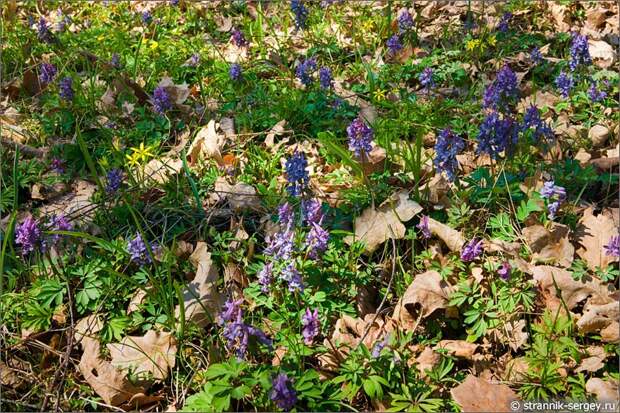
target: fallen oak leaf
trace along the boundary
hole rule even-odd
[[[224,164],[221,153],[221,148],[224,142],[224,136],[217,133],[215,120],[211,119],[207,125],[199,130],[196,135],[188,150],[188,158],[190,166],[195,166],[200,159],[204,158],[208,159],[211,158],[215,159],[219,166],[223,166]]]
[[[589,268],[594,271],[598,267],[605,269],[610,263],[618,261],[618,257],[607,255],[604,247],[612,237],[618,235],[618,227],[611,212],[607,210],[596,216],[592,213],[594,208],[590,207],[585,210],[583,215],[575,232],[575,237],[581,246],[577,251],[578,255],[587,262]]]
[[[429,217],[428,220],[428,227],[431,233],[439,237],[448,247],[451,251],[456,252],[460,252],[465,244],[465,240],[462,235],[459,231],[455,230],[448,226]]]
[[[618,381],[610,378],[609,380],[605,381],[600,378],[596,377],[591,377],[586,383],[585,387],[587,392],[595,395],[598,400],[609,401],[618,401]]]
[[[518,399],[517,394],[505,384],[495,384],[483,379],[470,375],[461,383],[450,391],[454,400],[461,408],[463,412],[512,412],[511,403]]]

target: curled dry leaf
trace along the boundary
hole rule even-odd
[[[215,159],[219,166],[223,166],[224,164],[221,153],[221,149],[224,143],[224,136],[217,133],[215,120],[210,120],[207,125],[199,130],[188,150],[188,159],[190,165],[195,166],[200,159]]]
[[[196,267],[196,274],[192,282],[187,286],[183,292],[184,317],[186,322],[191,322],[196,324],[200,327],[204,327],[214,320],[216,315],[220,310],[223,304],[223,298],[217,290],[217,283],[219,276],[216,268],[211,259],[211,255],[208,251],[206,243],[199,241],[189,259],[192,264]],[[181,309],[178,305],[175,312],[177,320],[180,320],[181,314]]]
[[[422,378],[425,378],[427,375],[427,370],[432,370],[435,366],[439,364],[441,360],[441,356],[430,347],[426,347],[413,361],[416,367],[419,371]]]
[[[165,155],[158,159],[153,159],[146,164],[143,169],[143,174],[145,182],[152,183],[164,184],[173,176],[174,176],[180,172],[183,166],[183,161],[175,155]]]
[[[338,96],[346,101],[353,106],[358,106],[360,109],[359,116],[363,119],[368,123],[372,123],[376,120],[377,116],[377,109],[364,99],[360,97],[356,93],[351,91],[344,88],[342,82],[339,80],[334,80],[334,90]]]
[[[542,265],[533,267],[532,272],[533,277],[538,283],[543,292],[547,294],[547,305],[552,308],[561,304],[557,296],[557,289],[559,289],[562,299],[570,311],[582,301],[591,296],[600,302],[608,302],[610,291],[599,281],[589,277],[585,280],[575,280],[569,271],[555,267]]]
[[[602,342],[620,342],[620,331],[619,327],[620,317],[620,304],[616,299],[606,303],[600,304],[593,302],[598,300],[589,300],[584,307],[583,314],[576,323],[578,330],[582,333],[596,333],[601,335]]]
[[[586,382],[586,392],[595,395],[598,400],[605,401],[618,401],[618,382],[610,378],[607,380],[602,380],[601,378],[593,377]]]
[[[549,230],[541,225],[534,225],[523,229],[522,233],[528,245],[533,252],[532,261],[535,262],[554,263],[566,268],[570,267],[573,261],[575,248],[570,242],[569,237],[570,233],[568,227],[564,225],[554,223]]]
[[[450,391],[453,398],[461,408],[463,412],[513,412],[510,406],[511,402],[518,399],[517,394],[505,384],[495,384],[483,379],[469,375],[461,384]]]
[[[435,220],[429,217],[428,220],[428,225],[430,232],[440,238],[452,252],[460,252],[462,248],[465,243],[465,240],[460,232],[449,227],[449,226]]]
[[[169,369],[173,368],[175,364],[175,357],[177,349],[176,340],[172,334],[167,332],[157,332],[153,330],[149,330],[143,337],[134,337],[130,336],[126,337],[119,343],[108,344],[107,347],[110,353],[112,365],[124,371],[131,372],[141,379],[147,379],[151,377],[157,380],[164,380],[168,377]]]
[[[614,50],[612,46],[606,42],[602,40],[589,40],[589,49],[590,55],[594,64],[599,67],[604,68],[608,68],[612,66],[616,60],[616,56]]]
[[[577,250],[577,254],[587,262],[588,266],[592,271],[599,267],[605,269],[610,263],[619,261],[617,257],[606,255],[604,247],[610,240],[614,236],[618,235],[618,223],[611,210],[606,210],[602,213],[596,216],[593,213],[593,208],[591,207],[584,211],[583,215],[579,222],[575,235],[581,247]]]
[[[394,194],[377,209],[370,207],[363,211],[361,215],[354,220],[354,230],[355,236],[349,236],[344,239],[349,244],[353,243],[356,239],[365,243],[367,253],[371,253],[376,250],[378,246],[389,239],[400,239],[404,237],[406,228],[402,223],[411,219],[423,209],[417,202],[409,199],[407,191],[403,190]]]
[[[210,196],[210,202],[216,203],[219,202],[228,201],[232,209],[237,210],[248,209],[259,210],[261,206],[261,202],[254,187],[248,184],[241,182],[239,182],[234,185],[229,184],[225,177],[218,177],[214,186],[214,191]]]
[[[409,286],[402,297],[397,304],[392,318],[402,326],[405,330],[411,330],[415,328],[418,317],[426,318],[437,309],[444,309],[448,307],[449,296],[452,291],[453,287],[443,280],[440,274],[435,271],[428,271],[424,273],[416,275],[413,281]],[[421,306],[421,310],[416,310],[417,305]]]
[[[576,374],[582,371],[589,372],[595,372],[599,370],[605,366],[604,362],[607,357],[604,348],[601,346],[590,346],[586,349],[588,357],[582,359],[580,364],[575,370]]]
[[[500,343],[507,344],[514,351],[516,351],[527,343],[529,335],[525,330],[526,324],[526,320],[520,319],[522,320],[510,321],[499,327],[488,332],[497,339]]]
[[[187,84],[176,85],[171,78],[165,77],[159,82],[158,87],[163,87],[169,96],[172,103],[178,106],[183,104],[189,96],[190,91]]]
[[[267,134],[265,140],[265,144],[268,148],[272,148],[276,147],[275,142],[275,137],[280,135],[285,131],[286,120],[281,120],[273,126]]]
[[[95,204],[89,201],[96,190],[96,185],[84,180],[78,179],[73,184],[70,190],[67,194],[55,199],[54,202],[42,206],[40,210],[44,215],[55,214],[57,215],[62,214],[69,218],[75,218],[77,221],[87,223],[91,221],[93,217]]]
[[[472,360],[476,351],[480,345],[462,340],[442,340],[433,348],[436,350],[443,349],[447,351],[447,354],[460,358],[463,358],[468,360]]]

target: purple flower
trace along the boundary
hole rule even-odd
[[[283,269],[280,275],[281,279],[285,281],[288,285],[288,291],[293,292],[298,291],[303,292],[304,288],[303,282],[300,274],[296,268],[294,263],[291,262]]]
[[[48,223],[48,230],[53,231],[71,231],[73,228],[72,224],[71,224],[62,213],[58,215],[53,215],[49,218]],[[60,240],[61,236],[60,234],[52,234],[48,240],[44,240],[44,247],[46,247],[50,244],[56,244]]]
[[[315,223],[320,224],[323,218],[321,201],[315,198],[307,200],[303,200],[301,204],[303,219],[306,224],[310,224]]]
[[[509,109],[512,104],[518,96],[517,78],[515,74],[508,65],[504,65],[497,75],[495,81],[486,88],[483,95],[483,104],[484,108],[504,111]]]
[[[39,40],[44,42],[49,43],[51,42],[53,37],[46,20],[44,17],[41,17],[37,25],[37,35]]]
[[[170,0],[169,4],[173,6],[177,6],[179,4],[179,0]]]
[[[389,38],[386,43],[386,45],[388,49],[390,54],[393,55],[399,52],[403,47],[398,34],[395,34]]]
[[[140,234],[138,233],[135,238],[129,241],[127,245],[127,251],[130,255],[130,260],[136,263],[141,266],[152,262],[152,259],[147,249],[147,247]]]
[[[405,9],[405,10],[402,11],[398,17],[398,26],[401,33],[406,31],[412,28],[414,24],[413,18],[409,11]]]
[[[597,89],[596,84],[593,82],[590,87],[588,91],[588,94],[590,98],[593,102],[598,102],[606,98],[607,97],[607,93],[605,91]]]
[[[570,56],[569,67],[571,71],[575,71],[579,64],[588,65],[592,63],[589,51],[589,48],[587,36],[576,33],[572,33],[572,40],[570,50]]]
[[[516,123],[509,117],[505,117],[501,118],[497,112],[492,112],[486,116],[480,127],[479,133],[477,137],[478,142],[477,153],[486,153],[494,159],[498,158],[501,152],[509,152],[518,140],[518,129]]]
[[[331,70],[327,67],[321,67],[319,70],[319,75],[320,87],[325,90],[330,89],[332,88],[333,84],[332,74]]]
[[[329,232],[324,229],[317,223],[312,223],[309,231],[306,237],[305,244],[309,249],[308,256],[312,259],[318,258],[319,254],[326,250],[329,238]]]
[[[303,327],[302,332],[304,339],[305,345],[311,345],[314,339],[319,333],[320,328],[320,324],[318,314],[318,309],[314,309],[313,313],[309,308],[306,308],[305,312],[302,317],[301,322]]]
[[[224,307],[222,311],[219,315],[220,317],[219,324],[221,325],[226,322],[230,322],[236,320],[242,311],[240,307],[243,301],[242,299],[236,300],[229,299],[224,303]]]
[[[477,258],[483,251],[483,243],[482,239],[478,239],[474,238],[468,243],[464,246],[460,258],[465,262],[470,262]]]
[[[299,62],[296,68],[296,77],[300,80],[303,85],[308,86],[312,83],[313,80],[311,76],[314,71],[316,70],[317,66],[315,58],[310,58],[303,61]]]
[[[620,235],[616,235],[611,237],[607,245],[604,246],[605,252],[607,256],[620,257]]]
[[[34,251],[36,247],[40,247],[42,239],[41,238],[42,233],[38,221],[31,216],[27,216],[21,223],[17,225],[15,232],[15,243],[21,246],[21,252],[24,256]]]
[[[153,106],[156,113],[162,115],[173,107],[169,96],[166,90],[163,86],[159,86],[153,91],[152,102]]]
[[[47,84],[51,82],[52,82],[55,77],[57,73],[57,69],[56,68],[53,64],[47,63],[42,63],[40,67],[40,71],[39,78],[42,84]]]
[[[145,24],[147,25],[151,23],[153,19],[151,12],[147,10],[146,10],[142,12],[141,17],[143,24]]]
[[[63,160],[58,158],[53,158],[50,163],[50,168],[55,172],[59,174],[63,174],[65,171],[65,165]]]
[[[431,238],[432,235],[429,228],[429,218],[427,215],[423,215],[420,219],[420,221],[416,226],[420,231],[421,233],[423,238],[427,239]]]
[[[534,47],[531,51],[530,55],[530,59],[536,66],[544,61],[544,58],[539,48],[538,47]]]
[[[513,15],[512,13],[508,12],[507,12],[503,14],[497,27],[497,30],[504,33],[508,31],[509,27],[510,20],[512,19]]]
[[[305,29],[306,25],[307,18],[309,13],[307,8],[304,5],[302,0],[291,0],[290,5],[290,10],[294,13],[295,17],[295,23],[296,29]]]
[[[235,46],[239,47],[243,47],[248,45],[248,43],[244,36],[243,31],[242,33],[239,29],[235,28],[232,32],[232,34],[230,40]]]
[[[113,53],[111,57],[110,64],[115,68],[120,69],[121,67],[120,57],[117,53]]]
[[[454,181],[456,172],[458,170],[459,164],[456,157],[465,147],[465,143],[461,137],[452,132],[451,128],[446,128],[439,132],[435,148],[435,155],[434,164],[438,171],[445,173],[450,181]]]
[[[427,90],[434,86],[433,73],[433,69],[429,67],[428,67],[423,70],[419,76],[419,80],[421,85]]]
[[[183,66],[188,67],[196,67],[199,65],[200,61],[200,56],[198,53],[194,53],[187,59],[183,65]]]
[[[379,357],[381,352],[389,343],[390,335],[388,334],[387,333],[383,340],[375,342],[375,343],[372,350],[371,355],[374,359]]]
[[[107,194],[113,194],[117,192],[121,185],[123,180],[123,171],[117,168],[112,168],[114,169],[109,170],[107,174],[107,182],[105,190]]]
[[[296,392],[292,386],[292,380],[284,373],[279,373],[274,379],[272,385],[272,390],[270,395],[270,399],[275,402],[278,407],[287,411],[291,410],[297,402]]]
[[[547,206],[549,214],[549,219],[553,220],[555,217],[561,205],[565,200],[567,196],[566,193],[565,188],[555,185],[553,181],[548,181],[543,184],[540,193],[541,196],[549,201]]]
[[[271,257],[275,260],[287,260],[291,258],[293,251],[293,244],[294,234],[291,230],[287,230],[277,233],[272,236],[267,238],[267,246],[264,251],[264,254]]]
[[[68,76],[60,80],[59,85],[60,92],[59,94],[61,98],[67,101],[69,101],[73,100],[74,96],[74,92],[72,86],[72,78]]]
[[[568,98],[571,91],[574,85],[574,82],[572,76],[563,71],[562,71],[555,80],[555,84],[562,94],[563,98]]]
[[[287,230],[293,229],[294,221],[294,212],[292,206],[287,202],[286,202],[278,207],[278,218],[281,225]]]
[[[371,145],[374,133],[371,127],[367,126],[362,119],[358,117],[352,121],[347,128],[347,133],[349,140],[349,149],[359,158],[363,157],[372,150],[372,145]]]
[[[261,291],[264,293],[267,293],[271,284],[273,283],[273,263],[269,262],[269,263],[264,264],[263,268],[259,271],[258,276],[258,282],[261,287]]]
[[[229,70],[229,74],[230,78],[234,81],[238,81],[241,80],[242,76],[242,69],[240,65],[236,63],[232,64]]]
[[[497,272],[500,277],[501,278],[506,281],[510,278],[512,268],[510,264],[508,262],[504,262],[500,267]]]
[[[287,178],[289,185],[287,189],[292,196],[299,196],[307,186],[309,179],[309,175],[306,169],[308,165],[307,161],[303,153],[299,152],[295,152],[286,162],[285,167]]]
[[[531,105],[531,106],[527,108],[524,116],[523,123],[521,127],[521,131],[525,131],[533,128],[533,137],[536,141],[540,141],[542,137],[547,140],[550,140],[554,138],[554,133],[551,127],[545,122],[541,119],[540,113],[538,109],[535,105]]]

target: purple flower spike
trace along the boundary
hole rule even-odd
[[[572,33],[572,40],[570,50],[570,58],[569,67],[571,71],[575,71],[580,64],[588,65],[592,63],[591,58],[589,51],[589,46],[587,36],[576,33]]]
[[[134,262],[141,266],[152,262],[152,259],[148,251],[147,247],[140,234],[137,234],[135,238],[129,241],[127,247],[127,251],[131,256],[130,258],[132,262]]]
[[[410,12],[406,9],[402,11],[398,17],[398,25],[400,32],[405,32],[411,29],[414,25],[413,16],[409,13]]]
[[[264,293],[269,293],[269,288],[273,282],[273,263],[269,262],[271,263],[266,263],[258,274],[258,282],[261,287],[261,291]]]
[[[107,182],[105,190],[107,194],[112,194],[116,193],[121,186],[123,179],[124,174],[119,168],[114,168],[107,172]]]
[[[509,12],[507,12],[503,14],[497,27],[497,30],[504,33],[508,31],[509,27],[509,24],[513,16],[513,14]]]
[[[558,75],[555,81],[555,86],[559,89],[561,93],[564,98],[568,98],[573,87],[574,83],[572,76],[563,71]]]
[[[434,164],[439,172],[444,172],[450,181],[454,181],[459,165],[458,161],[456,157],[465,147],[465,142],[461,137],[452,132],[451,128],[446,128],[438,133],[435,149],[435,155]]]
[[[235,63],[233,64],[232,64],[229,70],[229,74],[230,78],[234,81],[240,81],[242,78],[242,69],[240,65],[236,63]]]
[[[308,256],[312,259],[317,259],[320,253],[324,252],[327,248],[329,237],[329,233],[318,224],[316,223],[312,223],[311,228],[306,237],[305,243],[309,250]]]
[[[294,224],[294,212],[292,206],[287,202],[286,202],[278,207],[278,218],[280,223],[286,230],[291,230]]]
[[[55,77],[57,73],[57,69],[56,68],[53,64],[47,63],[42,63],[40,67],[40,71],[39,78],[42,84],[48,84],[52,82]]]
[[[371,127],[367,126],[362,119],[356,117],[347,128],[347,132],[349,139],[349,148],[358,158],[367,155],[372,149],[372,145],[371,145],[374,133]]]
[[[328,67],[321,67],[319,70],[319,77],[320,85],[321,89],[327,90],[332,88],[333,84],[332,72],[331,71]]]
[[[301,29],[305,29],[308,16],[309,13],[302,0],[291,0],[290,4],[290,8],[293,13],[295,17],[295,25],[297,30]]]
[[[313,313],[309,308],[306,308],[305,312],[302,317],[301,321],[303,326],[302,333],[306,345],[311,345],[314,339],[319,333],[320,328],[320,324],[318,314],[318,309],[314,309]]]
[[[50,163],[50,168],[55,172],[59,174],[63,174],[65,171],[65,164],[63,160],[58,158],[53,158]]]
[[[314,223],[320,224],[323,218],[321,201],[315,198],[311,199],[302,201],[301,207],[304,221],[307,225]]]
[[[309,175],[306,169],[308,164],[304,154],[300,152],[295,152],[286,162],[285,166],[287,178],[289,185],[287,189],[292,196],[299,196],[304,190],[307,187],[309,179]]]
[[[388,50],[391,55],[394,55],[400,51],[403,47],[400,38],[398,34],[395,34],[389,38],[386,43]]]
[[[467,243],[464,247],[461,253],[461,259],[465,262],[470,262],[476,259],[483,251],[483,243],[482,239],[477,239],[473,238],[469,243]]]
[[[477,153],[483,153],[488,154],[492,159],[497,159],[502,152],[510,152],[518,140],[518,126],[512,118],[506,116],[502,117],[496,112],[491,112],[486,117],[480,127],[477,138],[478,142]]]
[[[230,40],[235,46],[239,47],[243,47],[248,45],[248,43],[245,37],[241,31],[239,29],[235,28],[232,32],[231,38]]]
[[[155,112],[161,115],[165,114],[169,110],[173,107],[169,96],[166,90],[163,86],[159,86],[154,90],[152,98],[152,102]]]
[[[419,80],[421,85],[427,90],[428,90],[436,84],[434,84],[433,75],[433,69],[428,67],[423,70],[419,76]]]
[[[317,67],[316,58],[309,58],[299,63],[296,68],[296,76],[300,81],[303,85],[308,86],[312,84],[313,80],[311,76],[314,71],[315,71]]]
[[[23,223],[17,225],[15,232],[15,243],[21,246],[22,255],[27,255],[32,252],[41,245],[41,237],[42,233],[38,221],[31,216],[27,216],[22,222]]]
[[[66,78],[61,79],[59,83],[60,94],[59,92],[59,94],[61,98],[67,101],[69,101],[73,100],[74,96],[74,92],[72,86],[72,78],[70,77],[64,77]]]
[[[275,402],[278,407],[286,411],[292,410],[297,401],[296,391],[292,388],[292,380],[284,373],[279,373],[274,379],[272,385],[272,390],[270,395],[270,399]]]

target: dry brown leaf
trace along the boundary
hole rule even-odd
[[[70,192],[56,199],[51,203],[45,205],[40,208],[41,212],[46,215],[53,214],[59,215],[60,214],[70,218],[74,218],[79,222],[87,223],[91,221],[94,214],[95,204],[90,200],[96,189],[96,185],[84,180],[79,179],[74,182],[71,188]]]
[[[588,137],[592,143],[594,148],[599,148],[605,145],[610,135],[609,128],[603,125],[598,124],[593,126],[592,126],[588,132]]]
[[[568,32],[570,29],[570,13],[567,6],[560,4],[557,2],[545,2],[544,4],[549,7],[550,11],[556,27],[557,31],[562,32]]]
[[[157,332],[153,330],[149,330],[144,336],[140,337],[130,336],[126,337],[119,343],[112,343],[107,345],[111,358],[111,364],[117,368],[128,372],[132,372],[140,379],[147,379],[151,377],[157,380],[164,380],[168,377],[169,369],[173,368],[175,364],[175,357],[177,349],[176,340],[172,333],[162,332]]]
[[[478,378],[470,374],[460,385],[452,389],[450,392],[454,400],[461,408],[463,412],[513,412],[510,406],[511,402],[518,399],[517,394],[506,385],[502,384],[495,384],[483,379]]]
[[[230,185],[224,177],[218,177],[214,185],[214,191],[210,196],[209,201],[213,203],[228,201],[232,209],[237,210],[248,209],[259,210],[261,206],[261,202],[254,187],[248,184],[241,182],[239,182],[234,185]]]
[[[541,289],[549,294],[549,304],[556,300],[555,298],[557,294],[556,287],[560,290],[562,298],[569,310],[573,309],[580,302],[591,296],[602,302],[608,302],[610,291],[597,280],[590,278],[578,281],[574,279],[569,271],[555,267],[542,265],[532,267],[532,274],[534,279],[538,282]]]
[[[503,344],[508,344],[513,351],[516,351],[527,343],[529,335],[525,330],[526,324],[526,320],[520,319],[522,320],[511,321],[506,323],[502,326],[492,330],[491,334],[495,334],[499,342]]]
[[[217,290],[217,283],[219,276],[216,268],[211,259],[211,255],[208,251],[206,243],[199,241],[189,259],[196,268],[196,274],[192,282],[187,286],[183,292],[185,322],[192,322],[201,327],[204,327],[215,320],[215,316],[219,313],[223,304],[223,297]],[[178,320],[180,320],[181,307],[177,306],[175,313]]]
[[[605,269],[611,262],[618,262],[618,257],[606,255],[604,246],[607,245],[612,237],[618,235],[618,226],[614,221],[613,216],[610,210],[606,210],[594,217],[592,206],[585,210],[575,234],[578,241],[581,246],[577,251],[578,255],[587,262],[589,269],[594,270],[598,267]]]
[[[334,90],[337,95],[346,101],[353,106],[360,106],[360,111],[359,116],[363,119],[368,123],[372,123],[376,120],[377,116],[377,109],[368,102],[353,92],[344,88],[342,82],[337,79],[334,83]]]
[[[435,220],[429,217],[428,220],[428,226],[431,233],[439,237],[448,247],[451,251],[456,252],[460,252],[462,248],[465,243],[465,240],[460,232],[449,227],[449,226]]]
[[[380,172],[385,169],[385,165],[386,153],[385,149],[377,145],[375,145],[369,153],[362,159],[358,159],[359,163],[363,170],[365,175],[370,175],[371,173]]]
[[[143,176],[146,183],[153,183],[164,184],[173,176],[179,173],[183,166],[183,161],[176,156],[165,155],[158,159],[153,159],[143,166]]]
[[[420,355],[416,357],[414,361],[416,366],[420,373],[420,377],[425,378],[427,375],[426,370],[432,370],[441,360],[441,356],[437,353],[430,347],[426,347],[420,354]]]
[[[215,159],[219,166],[223,166],[224,164],[221,153],[221,149],[224,143],[224,136],[217,133],[215,120],[210,120],[207,125],[199,130],[190,146],[188,150],[188,156],[189,164],[193,166],[197,164],[200,159]]]
[[[273,126],[267,134],[265,140],[265,145],[269,148],[273,148],[275,145],[275,140],[274,142],[275,137],[280,135],[284,132],[286,123],[286,120],[281,120]]]
[[[435,271],[429,271],[417,275],[409,286],[402,297],[397,304],[392,318],[403,326],[407,330],[411,330],[415,328],[418,317],[426,318],[437,309],[442,309],[448,306],[449,297],[453,287],[443,280],[440,274]],[[417,305],[421,306],[421,314],[416,309]]]
[[[15,370],[10,367],[6,364],[0,360],[0,385],[8,387],[15,388],[19,387],[22,382],[21,378],[16,374]]]
[[[450,206],[450,202],[447,196],[450,190],[450,184],[442,174],[435,174],[432,179],[420,187],[420,192],[426,195],[426,201],[435,206],[435,208],[441,207],[446,208]]]
[[[602,40],[591,40],[591,38],[588,42],[590,55],[594,64],[601,68],[608,68],[612,66],[616,60],[616,56],[614,50],[612,46],[606,42]]]
[[[603,304],[599,304],[588,301],[584,307],[583,314],[576,323],[579,331],[582,333],[599,333],[602,337],[602,341],[607,342],[618,342],[620,333],[616,327],[615,332],[613,328],[617,326],[620,319],[620,303],[616,300],[612,300]],[[601,332],[606,329],[605,335]]]
[[[407,221],[423,210],[417,202],[410,200],[407,191],[402,190],[394,194],[377,209],[370,207],[363,211],[361,215],[354,220],[354,230],[355,236],[347,236],[344,241],[351,245],[355,240],[364,241],[367,253],[371,253],[377,249],[377,247],[389,239],[400,239],[404,237],[405,233],[405,226],[401,223]]]
[[[464,340],[441,340],[434,348],[435,351],[441,349],[445,349],[447,352],[447,354],[460,358],[471,360],[479,346],[478,344],[468,342]]]
[[[569,239],[569,228],[564,225],[554,223],[550,230],[541,225],[534,225],[523,229],[522,233],[528,245],[533,252],[532,261],[537,262],[556,264],[566,268],[570,267],[573,261],[575,250]]]
[[[189,96],[190,91],[187,84],[176,85],[171,78],[165,77],[159,82],[158,87],[163,87],[169,96],[172,103],[178,106],[183,104]]]
[[[618,382],[611,379],[605,381],[600,378],[592,377],[586,383],[586,389],[587,393],[595,394],[597,400],[606,401],[618,401]]]
[[[581,362],[575,370],[576,374],[582,371],[589,372],[595,372],[599,370],[605,366],[604,362],[607,356],[603,347],[601,346],[591,346],[586,349],[588,354],[588,357],[581,360]]]

